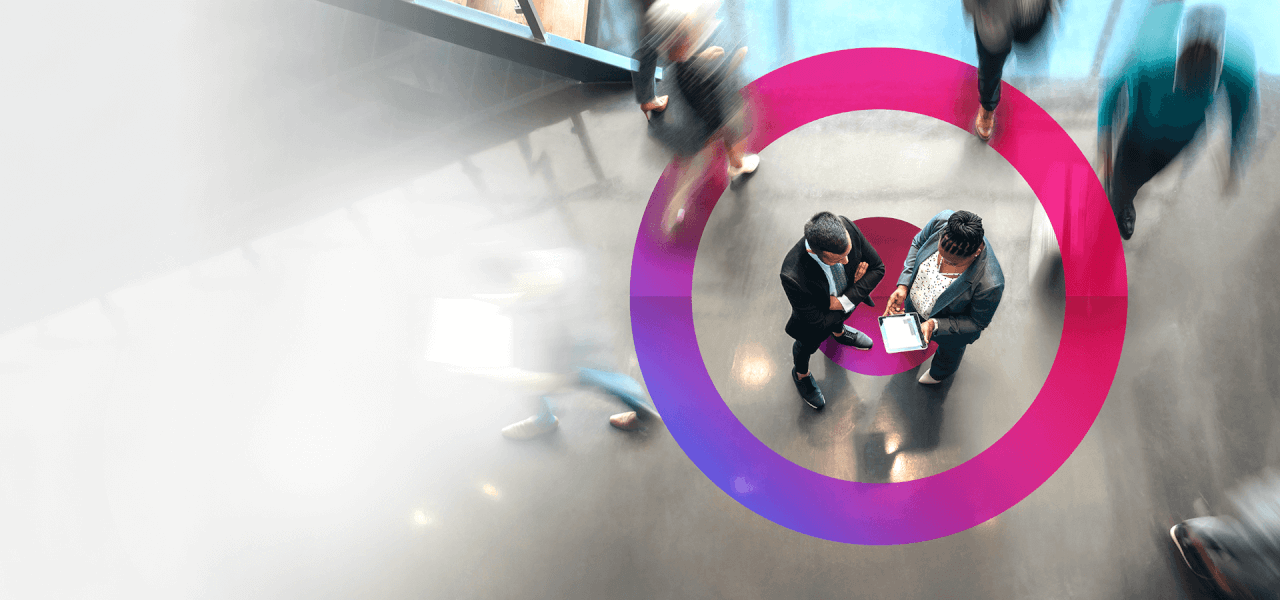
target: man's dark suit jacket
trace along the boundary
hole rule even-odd
[[[787,334],[803,343],[818,341],[839,330],[849,314],[841,310],[830,310],[830,287],[823,269],[806,250],[804,237],[786,255],[780,273],[782,284],[792,308],[792,314],[785,328]],[[878,254],[852,222],[842,216],[841,220],[850,236],[852,248],[845,266],[847,284],[844,290],[838,290],[837,296],[845,295],[855,305],[860,303],[875,306],[868,296],[885,275],[885,265]],[[857,266],[860,262],[868,262],[868,267],[861,280],[853,281]]]

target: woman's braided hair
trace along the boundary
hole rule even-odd
[[[950,216],[939,245],[946,251],[961,257],[967,257],[973,255],[983,244],[984,232],[981,218],[973,213],[961,210],[954,213]]]

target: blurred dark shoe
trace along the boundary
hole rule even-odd
[[[1136,210],[1131,202],[1128,206],[1121,208],[1117,215],[1117,224],[1121,235],[1124,240],[1129,240],[1133,235],[1136,223]]]
[[[792,374],[793,380],[803,400],[810,406],[816,410],[820,410],[825,406],[826,402],[822,393],[814,381],[812,374],[808,377],[802,378],[793,370]]]
[[[866,334],[845,324],[843,336],[832,336],[837,343],[859,350],[868,351],[872,349],[874,344],[872,339]]]
[[[980,106],[979,111],[975,120],[975,132],[978,138],[984,142],[988,142],[992,135],[994,130],[995,120],[994,111],[989,111]]]
[[[1170,528],[1170,534],[1185,563],[1192,572],[1199,577],[1206,579],[1211,579],[1204,557],[1198,545],[1194,543],[1188,529],[1184,523],[1179,523]]]

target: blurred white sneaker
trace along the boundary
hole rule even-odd
[[[610,424],[616,428],[626,431],[634,431],[644,428],[643,423],[635,411],[612,415],[609,420]]]
[[[742,167],[736,169],[730,164],[728,171],[730,177],[737,177],[744,174],[753,173],[758,167],[760,163],[760,157],[755,154],[748,154],[743,157],[742,162]]]

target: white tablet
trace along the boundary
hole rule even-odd
[[[924,340],[921,328],[921,321],[917,313],[912,312],[899,315],[879,316],[879,323],[886,353],[898,353],[925,349],[928,345]]]

